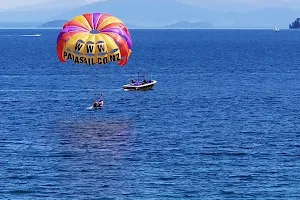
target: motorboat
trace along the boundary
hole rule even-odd
[[[104,103],[104,101],[102,99],[102,93],[101,95],[101,99],[98,101],[94,100],[94,102],[92,108],[95,109],[99,109],[103,107]]]
[[[94,109],[101,109],[103,106],[103,104],[95,105],[95,104],[91,107]]]
[[[157,82],[156,80],[149,80],[151,81],[143,82],[145,81],[136,82],[125,85],[123,85],[123,89],[126,90],[151,90],[153,87]]]
[[[138,74],[138,79],[137,81],[133,79],[131,79],[131,83],[124,85],[123,84],[123,89],[126,90],[151,90],[153,87],[157,82],[156,80],[152,80],[151,78],[149,79],[150,78],[145,78],[141,81],[139,76]]]

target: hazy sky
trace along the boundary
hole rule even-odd
[[[3,9],[14,7],[24,6],[26,5],[30,5],[34,4],[41,3],[49,1],[50,0],[0,0],[1,4],[0,2],[0,8]]]
[[[208,8],[216,10],[233,10],[242,9],[240,10],[256,9],[270,7],[274,8],[275,7],[281,8],[285,7],[292,8],[300,8],[300,0],[179,0],[182,2],[188,2],[195,5],[199,5],[201,7]]]
[[[41,4],[47,2],[55,2],[59,3],[60,2],[67,3],[69,4],[71,2],[77,4],[81,2],[84,4],[91,3],[97,1],[104,1],[102,0],[0,0],[0,9],[6,9],[15,7],[19,7],[37,4]]]
[[[198,5],[204,8],[207,8],[219,10],[226,9],[226,10],[237,9],[246,9],[253,8],[274,7],[288,7],[292,8],[297,5],[297,8],[300,8],[299,4],[300,0],[179,0],[177,1],[188,2],[197,5]],[[52,0],[0,0],[0,9],[4,9],[21,6],[29,5],[46,2]],[[81,1],[86,2],[96,1],[98,0],[83,0]],[[72,2],[72,0],[59,0],[61,1],[65,1]]]

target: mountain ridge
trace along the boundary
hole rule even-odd
[[[59,2],[59,0],[52,0],[50,3],[44,4],[39,4],[32,8],[33,10],[29,11],[24,8],[17,11],[12,9],[10,10],[0,11],[0,21],[5,22],[16,22],[20,21],[29,22],[39,22],[41,23],[53,20],[66,19],[70,20],[77,15],[94,12],[108,13],[117,17],[127,23],[134,24],[139,27],[153,27],[164,26],[167,24],[177,23],[178,21],[201,22],[199,21],[210,22],[216,27],[230,27],[234,28],[243,27],[255,28],[272,27],[276,26],[282,28],[288,28],[290,21],[300,16],[298,10],[285,8],[267,8],[249,12],[235,11],[230,11],[224,12],[205,9],[185,3],[179,2],[175,0],[153,0],[149,1],[143,0],[133,0],[125,2],[124,0],[110,0],[93,2],[93,0],[91,0],[88,5],[86,0],[74,0],[73,4],[60,0],[64,3],[58,4],[59,3],[54,4],[53,2]],[[81,2],[85,2],[83,6]],[[44,5],[40,9],[40,5]]]
[[[179,22],[163,26],[160,28],[176,29],[178,28],[183,29],[191,29],[208,28],[213,28],[213,25],[211,23],[205,22],[193,22],[185,21],[181,21]]]
[[[68,20],[51,20],[53,21],[49,21],[43,24],[38,26],[38,28],[58,28],[63,26],[67,21]]]
[[[175,21],[184,20],[190,20],[199,12],[199,8],[196,8],[190,5],[178,2],[174,0],[163,0],[165,1],[157,0],[146,1],[142,0],[133,0],[126,2],[123,0],[108,0],[110,1],[97,2],[87,5],[81,7],[73,10],[69,12],[64,13],[57,18],[65,18],[69,19],[74,17],[74,16],[89,12],[95,12],[108,13],[121,19],[129,23],[133,23],[138,25],[143,26],[163,25],[167,23],[171,23]],[[189,13],[185,12],[189,10]],[[203,13],[205,12],[203,9]]]
[[[130,30],[130,28],[147,29],[174,29],[178,28],[183,29],[188,29],[207,28],[211,28],[213,27],[212,24],[211,24],[207,22],[192,22],[184,21],[180,21],[172,24],[168,24],[163,26],[151,27],[145,27],[137,26],[133,24],[128,23],[124,23]],[[54,21],[50,21],[38,26],[38,28],[60,28],[68,21],[66,20],[52,20]]]

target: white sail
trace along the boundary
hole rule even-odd
[[[279,31],[279,27],[278,29],[276,25],[273,29],[273,31],[278,32]]]

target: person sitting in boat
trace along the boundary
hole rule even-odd
[[[97,100],[95,98],[94,100],[93,107],[98,107],[99,104]]]
[[[135,82],[135,80],[131,79],[131,83],[134,84]]]
[[[143,84],[147,84],[147,82],[144,78],[143,83]]]
[[[98,102],[98,106],[100,107],[103,106],[104,102],[102,98],[102,93],[101,96]]]
[[[102,107],[104,103],[104,101],[103,100],[99,100],[98,105],[98,107]]]

